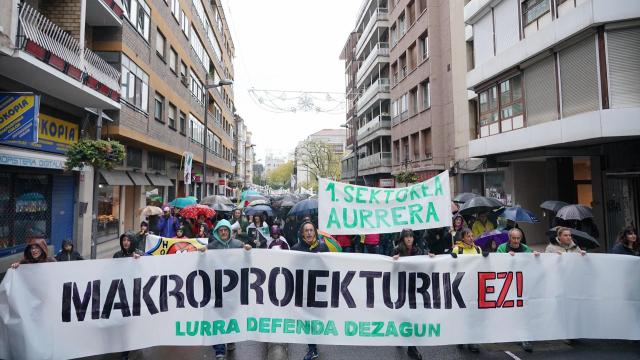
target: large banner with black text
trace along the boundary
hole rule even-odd
[[[449,256],[415,256],[396,260],[378,255],[329,253],[317,254],[281,251],[231,249],[163,256],[22,265],[7,272],[0,287],[0,359],[63,359],[163,345],[208,345],[251,340],[270,342],[376,346],[432,345],[582,338],[640,339],[640,284],[633,275],[640,269],[640,258],[620,255],[534,254],[492,254],[488,257],[463,255],[455,259]]]

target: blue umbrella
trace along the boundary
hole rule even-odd
[[[178,208],[184,208],[190,205],[194,205],[197,204],[197,199],[193,197],[186,197],[182,198],[177,198],[173,200],[169,203],[170,206]]]
[[[498,215],[508,220],[511,220],[515,222],[534,223],[538,223],[539,219],[531,211],[518,207],[508,207],[502,209],[498,211]]]
[[[274,213],[271,207],[267,205],[256,205],[254,206],[246,207],[244,211],[245,215],[254,216],[252,215],[259,214],[266,212],[268,217],[274,217]]]
[[[306,199],[295,204],[288,214],[290,216],[301,216],[308,215],[317,214],[318,210],[318,199]]]

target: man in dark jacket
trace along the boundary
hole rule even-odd
[[[132,257],[136,259],[145,254],[143,252],[136,248],[132,240],[128,234],[122,234],[119,239],[120,243],[121,250],[113,254],[113,258]]]
[[[300,240],[290,250],[297,251],[316,253],[327,252],[330,251],[324,242],[318,240],[318,234],[315,225],[310,221],[306,221],[301,224],[299,235]],[[316,344],[308,344],[308,351],[303,360],[310,360],[317,359],[319,356]]]
[[[58,261],[69,261],[84,260],[82,256],[78,252],[74,250],[73,243],[69,240],[63,240],[62,248],[56,256],[55,259]]]
[[[48,255],[48,248],[45,239],[42,237],[32,237],[27,240],[27,244],[24,251],[24,255],[22,259],[18,262],[13,263],[10,268],[16,269],[22,264],[30,264],[50,262],[55,262],[56,260]]]
[[[140,231],[134,234],[132,238],[134,246],[137,249],[144,250],[146,246],[146,239],[147,235],[149,232],[149,226],[147,222],[146,221],[142,221],[140,225]]]
[[[290,246],[291,246],[295,245],[298,241],[298,235],[297,237],[298,228],[296,227],[297,223],[295,217],[296,216],[289,216],[286,221],[283,230],[283,234]]]

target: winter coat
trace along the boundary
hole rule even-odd
[[[289,245],[284,237],[281,236],[277,239],[270,238],[271,241],[268,244],[268,249],[275,249],[290,250],[290,249]]]
[[[611,253],[616,254],[640,256],[628,247],[621,243],[617,243],[611,248]]]
[[[562,244],[556,240],[555,240],[547,246],[545,252],[548,253],[562,252],[573,253],[577,253],[581,252],[581,250],[579,246],[572,241],[569,245],[566,245]]]
[[[131,244],[129,249],[125,250],[123,246],[123,240],[125,236],[125,234],[121,235],[119,241],[121,250],[115,253],[114,252],[113,258],[133,257],[134,254],[138,254],[138,255],[142,256],[146,255],[142,251],[136,248],[135,247],[135,243],[130,239]]]
[[[62,248],[55,257],[56,261],[69,261],[84,260],[82,256],[76,251],[73,249],[73,245],[71,241],[65,240],[63,243]],[[67,251],[64,249],[66,245],[71,245],[71,250]]]
[[[136,249],[140,249],[141,250],[145,249],[146,245],[146,238],[148,233],[143,233],[142,235],[139,231],[133,235],[131,239]]]
[[[242,241],[233,238],[231,231],[231,226],[228,220],[223,219],[219,221],[211,234],[207,248],[213,250],[222,249],[226,249],[243,248],[244,244]],[[218,231],[221,227],[226,227],[229,231],[229,238],[227,241],[223,241],[219,236]]]
[[[298,243],[291,248],[291,250],[296,251],[316,253],[326,252],[330,251],[326,244],[322,241],[318,240],[312,245],[307,244],[304,240],[300,239]]]
[[[41,238],[30,238],[27,242],[23,255],[23,259],[18,263],[23,264],[43,263],[47,262],[56,262],[56,260],[50,256],[49,257],[48,248],[45,239]],[[30,249],[32,245],[38,246],[43,254],[37,259],[33,258],[31,254]]]
[[[403,246],[396,246],[394,249],[394,256],[397,255],[402,256],[400,257],[407,256],[413,256],[424,255],[425,251],[414,244],[408,254],[404,255],[403,254]]]
[[[458,242],[460,243],[456,244],[451,251],[451,253],[459,255],[463,254],[466,255],[482,255],[482,249],[478,246],[474,244],[472,245],[468,245],[462,242]]]
[[[179,226],[179,220],[174,216],[170,216],[168,217],[161,216],[158,220],[156,225],[159,231],[159,236],[162,237],[171,238],[175,237],[176,230]]]
[[[499,246],[498,247],[496,251],[498,253],[506,253],[510,252],[519,253],[532,253],[532,250],[526,245],[521,243],[519,247],[514,249],[515,248],[510,247],[508,242],[504,243]]]
[[[334,236],[335,239],[341,247],[348,247],[352,245],[352,236],[348,235],[338,235]]]
[[[432,253],[436,254],[436,255],[448,253],[452,247],[452,239],[450,234],[447,230],[449,228],[437,228],[433,229],[429,229],[427,232],[427,242],[428,246]]]
[[[297,224],[295,220],[291,220],[286,222],[283,229],[283,233],[284,237],[288,240],[289,244],[293,246],[297,241]]]
[[[267,248],[267,244],[269,237],[270,239],[269,227],[267,223],[263,221],[263,226],[259,228],[252,222],[247,228],[247,233],[249,234],[253,233],[253,236],[249,235],[247,242],[250,245],[255,248]],[[251,229],[256,229],[252,231]]]

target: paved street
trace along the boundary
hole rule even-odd
[[[640,342],[636,341],[582,340],[571,346],[559,341],[534,342],[534,353],[526,353],[516,344],[507,343],[503,344],[491,344],[483,345],[479,354],[473,354],[466,350],[461,350],[454,346],[420,347],[424,359],[447,359],[451,360],[464,359],[542,359],[546,360],[557,359],[629,360],[634,359],[640,359]],[[409,359],[406,353],[406,347],[367,347],[345,346],[320,346],[320,359],[330,360],[355,359],[378,360],[399,360]],[[211,347],[156,347],[132,352],[130,359],[134,360],[143,359],[173,359],[190,360],[215,359]],[[267,359],[267,344],[252,342],[239,343],[237,349],[227,357],[228,360]],[[306,346],[299,344],[289,344],[288,349],[288,357],[280,358],[273,358],[268,360],[285,359],[302,359],[306,351]],[[90,357],[86,360],[117,360],[120,356],[113,354]]]

